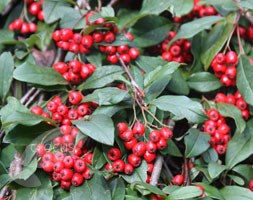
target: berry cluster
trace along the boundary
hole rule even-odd
[[[210,143],[217,153],[221,155],[225,153],[227,145],[231,137],[229,133],[230,132],[230,128],[227,124],[224,118],[216,109],[212,108],[207,113],[208,117],[209,115],[209,120],[207,120],[204,124],[204,132],[206,132],[210,134],[211,138]]]
[[[84,81],[94,72],[96,68],[94,65],[90,64],[86,64],[81,62],[77,60],[72,60],[67,63],[63,62],[61,62],[55,63],[53,66],[54,69],[58,72],[69,82],[74,84],[78,84]]]
[[[127,64],[131,62],[131,59],[136,59],[139,57],[140,53],[137,48],[132,47],[131,49],[128,45],[124,45],[116,46],[110,45],[106,46],[100,45],[99,47],[100,51],[107,54],[107,59],[110,63],[115,64],[119,62],[119,58],[118,57],[116,54],[118,53],[121,59]],[[104,42],[109,44],[115,41],[116,33],[117,33],[117,29],[113,32],[114,31],[100,32],[94,32],[92,35],[93,38],[96,43]],[[134,37],[131,33],[127,33],[125,36],[129,39],[133,41]]]
[[[211,66],[213,70],[216,77],[220,78],[221,83],[222,83],[226,86],[235,86],[236,84],[236,75],[237,73],[236,66],[238,62],[238,58],[237,54],[233,51],[230,51],[225,54],[221,53],[218,53],[214,58],[211,63]]]
[[[37,1],[32,0],[28,0],[26,1],[28,6],[29,6],[28,10],[31,15],[36,16],[37,16],[38,20],[43,21],[44,21],[44,13],[42,9],[42,5],[44,4],[44,0],[40,0],[39,2]]]
[[[228,103],[234,105],[241,111],[242,117],[246,120],[248,120],[250,115],[249,107],[247,103],[245,102],[243,97],[242,96],[239,91],[236,91],[235,95],[231,94],[226,95],[222,93],[217,93],[217,94],[215,98],[215,102]]]
[[[15,19],[12,23],[10,23],[8,27],[10,29],[8,30],[15,31],[19,31],[21,35],[22,33],[23,35],[32,33],[36,32],[37,28],[37,25],[34,23],[33,22],[29,23],[24,22],[22,19],[18,18],[19,19]]]
[[[69,190],[71,185],[76,187],[82,184],[84,180],[91,179],[93,174],[88,165],[92,165],[93,153],[87,151],[87,149],[83,147],[84,143],[81,139],[76,146],[79,150],[79,154],[72,151],[65,151],[65,153],[58,150],[60,149],[54,149],[54,153],[46,149],[45,144],[38,144],[36,149],[37,155],[41,158],[39,165],[43,170],[43,171],[47,172],[51,179],[57,182],[60,182],[60,187],[65,190]],[[59,146],[54,146],[56,148]]]
[[[191,20],[195,18],[201,18],[206,16],[210,16],[217,15],[217,13],[214,7],[212,6],[203,5],[199,5],[197,4],[201,1],[199,0],[194,0],[194,4],[193,9],[190,13],[184,16],[180,17],[174,17],[173,20],[178,23],[182,23],[182,22]]]
[[[79,52],[83,54],[88,54],[93,44],[93,40],[91,36],[89,35],[85,35],[83,36],[79,33],[74,33],[72,29],[68,28],[64,28],[59,30],[54,31],[54,32],[52,36],[53,39],[56,43],[57,47],[74,53],[78,53]]]
[[[76,120],[81,118],[87,115],[91,114],[92,110],[96,108],[97,106],[98,105],[92,102],[85,103],[81,103],[84,97],[82,96],[81,92],[77,91],[70,91],[68,96],[68,100],[70,104],[70,106],[69,107],[63,103],[61,98],[58,96],[54,97],[52,100],[47,103],[46,107],[49,112],[43,112],[43,110],[40,106],[36,106],[31,109],[32,113],[40,115],[55,120],[58,124],[63,125],[72,125],[71,120]]]
[[[127,158],[128,163],[125,163],[121,158],[121,151],[117,148],[113,148],[108,151],[108,158],[113,162],[112,164],[108,163],[105,168],[108,170],[112,169],[113,171],[118,173],[123,172],[129,175],[133,173],[134,169],[139,166],[142,162],[143,157],[148,164],[148,169],[147,171],[148,177],[146,181],[149,182],[152,171],[154,166],[153,162],[155,161],[156,155],[156,150],[164,150],[167,146],[167,140],[172,137],[173,133],[169,128],[164,127],[159,130],[155,130],[151,131],[149,136],[150,140],[149,142],[138,141],[144,134],[146,130],[145,126],[141,123],[137,121],[131,130],[126,123],[122,122],[117,124],[118,131],[118,135],[120,139],[124,142],[124,146],[127,150],[131,151]]]
[[[173,61],[181,63],[190,63],[192,60],[192,56],[190,51],[191,47],[191,43],[185,39],[179,39],[174,42],[168,49],[168,46],[169,42],[176,36],[176,32],[172,31],[169,31],[166,40],[164,41],[163,42],[161,46],[162,50],[162,58],[168,62]]]
[[[239,33],[241,38],[248,40],[252,40],[253,38],[253,25],[250,25],[250,26],[246,28],[242,26],[239,26]],[[233,34],[236,35],[236,29]]]

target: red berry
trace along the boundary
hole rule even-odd
[[[40,10],[37,16],[40,21],[44,21],[44,11],[42,10]]]
[[[141,122],[136,122],[134,125],[133,129],[132,129],[134,136],[134,137],[138,138],[144,135],[146,129],[144,125],[145,124],[139,123]]]
[[[125,164],[124,171],[124,172],[126,175],[130,175],[133,174],[134,170],[133,166],[130,164]]]
[[[217,110],[212,108],[213,109],[210,109],[207,113],[208,117],[209,115],[210,120],[215,121],[217,121],[218,120],[220,116],[218,111]]]
[[[115,54],[117,50],[115,46],[106,46],[105,49],[104,53],[105,52],[107,54],[111,55]]]
[[[108,54],[107,59],[110,63],[114,64],[118,63],[119,59],[118,59],[117,55],[109,55]]]
[[[90,49],[91,48],[93,44],[93,40],[92,36],[88,35],[84,35],[86,36],[83,36],[81,42],[84,47],[88,49]]]
[[[165,139],[161,138],[156,144],[157,145],[157,149],[162,150],[163,150],[167,147],[167,143]]]
[[[54,168],[54,163],[51,161],[46,161],[42,163],[42,169],[46,172],[53,172]]]
[[[247,107],[247,103],[241,98],[242,99],[238,99],[236,102],[236,106],[241,110],[245,110]]]
[[[58,173],[54,171],[52,175],[53,179],[53,180],[59,182],[57,181],[61,181],[61,177],[60,173]]]
[[[172,182],[176,185],[182,185],[184,180],[184,179],[183,175],[179,174],[175,176],[174,176],[172,180]]]
[[[158,130],[155,130],[151,131],[149,136],[151,141],[155,142],[155,143],[159,141],[161,136],[160,132]]]
[[[77,91],[71,91],[68,96],[68,98],[69,102],[73,105],[79,104],[81,102],[82,98],[82,96],[81,92]]]
[[[22,26],[23,22],[22,19],[18,18],[19,19],[15,19],[12,24],[13,24],[14,29],[16,30],[20,30]]]
[[[29,25],[27,23],[23,23],[20,31],[21,34],[26,34],[30,33]]]
[[[73,175],[74,174],[72,170],[68,168],[63,168],[65,169],[62,169],[60,173],[61,175],[62,180],[65,181],[70,181],[72,179]]]
[[[231,66],[227,68],[225,72],[225,75],[231,79],[234,79],[236,77],[237,71],[235,66]]]
[[[28,24],[30,32],[32,33],[36,32],[37,29],[37,25],[34,23],[32,22]]]
[[[153,163],[148,163],[148,167],[147,174],[150,175],[151,175],[153,171],[154,165]]]
[[[140,157],[134,154],[130,154],[128,157],[128,163],[130,163],[133,167],[137,167],[140,166],[140,165],[142,161]]]
[[[127,142],[133,139],[133,134],[132,130],[126,130],[126,131],[120,134],[119,133],[119,138],[126,142]]]
[[[249,184],[249,189],[253,191],[253,180],[251,180]]]
[[[71,183],[70,181],[64,181],[62,180],[60,184],[60,187],[65,190],[68,191],[70,189]]]
[[[218,132],[221,134],[225,135],[229,133],[230,129],[228,125],[224,123],[225,124],[221,124],[218,128]]]
[[[71,133],[72,127],[69,125],[62,125],[60,128],[60,133],[63,135],[69,135]]]
[[[226,103],[227,102],[227,98],[226,95],[225,95],[222,93],[217,93],[216,98],[215,96],[215,101],[218,102],[222,102]]]
[[[54,63],[53,67],[55,70],[61,74],[65,74],[63,73],[67,72],[68,68],[67,64],[63,62],[59,62],[55,64]]]
[[[80,174],[79,173],[75,173],[72,178],[71,181],[72,185],[76,187],[82,184],[84,180],[83,176]]]
[[[151,153],[147,151],[146,151],[144,155],[144,159],[148,162],[146,163],[150,163],[154,161],[156,157],[156,154],[155,153]]]
[[[53,32],[52,36],[53,40],[57,42],[61,40],[61,31],[59,30],[57,30]]]
[[[222,75],[220,79],[221,83],[222,83],[226,86],[231,86],[232,85],[232,81],[228,76],[224,75]]]
[[[58,104],[53,101],[49,101],[46,106],[48,110],[49,111],[53,113],[57,111],[58,105]]]
[[[117,52],[120,54],[127,54],[129,51],[129,47],[126,45],[122,45],[117,47]]]
[[[56,163],[58,161],[63,161],[64,157],[65,157],[63,153],[61,152],[56,152],[54,155]]]
[[[89,105],[84,103],[80,105],[79,105],[77,109],[77,113],[81,116],[87,115],[90,111],[89,106]]]
[[[71,168],[74,166],[74,161],[72,157],[73,156],[65,156],[65,159],[64,157],[63,162],[65,167],[70,169]]]
[[[36,151],[37,155],[41,157],[46,153],[45,146],[44,144],[38,144],[36,148]]]
[[[33,2],[29,7],[29,13],[35,16],[36,15],[38,14],[41,9],[40,6],[41,5],[37,2]]]
[[[63,162],[61,161],[56,161],[58,162],[54,163],[54,167],[53,167],[55,172],[60,173],[58,172],[62,172],[60,171],[64,169],[64,167],[65,167]]]
[[[246,120],[248,120],[250,115],[250,114],[249,110],[245,110],[247,109],[241,111],[242,115],[242,117]]]
[[[121,156],[121,153],[119,149],[117,148],[111,148],[108,152],[107,154],[108,158],[112,161],[119,160]]]
[[[83,173],[86,169],[86,164],[84,160],[79,159],[75,161],[74,166],[75,171],[79,173]]]
[[[227,96],[227,103],[229,103],[235,105],[236,101],[235,97],[233,96],[235,95],[230,94],[228,95]]]
[[[117,125],[118,133],[120,134],[128,130],[128,125],[127,124],[123,122],[119,122]]]
[[[181,47],[178,45],[172,45],[169,50],[172,56],[174,57],[178,57],[181,53]]]
[[[90,168],[86,168],[85,172],[82,174],[85,180],[86,179],[87,180],[92,178],[93,174]]]
[[[121,54],[120,57],[123,61],[125,63],[130,63],[131,59],[132,58],[128,55],[130,54]]]
[[[160,129],[160,133],[162,138],[166,140],[172,137],[173,136],[173,132],[168,128],[166,127],[162,127],[164,128]]]
[[[42,157],[42,162],[50,161],[53,162],[55,158],[53,153],[49,152],[46,152]]]
[[[217,152],[217,153],[221,155],[225,153],[226,151],[226,146],[224,145],[217,145],[215,148],[215,149]]]
[[[115,39],[115,34],[112,32],[107,32],[104,36],[104,41],[107,43],[112,43]]]
[[[116,172],[123,172],[124,170],[125,165],[124,161],[119,159],[119,160],[114,161],[112,165],[113,171]]]
[[[94,42],[99,43],[103,41],[104,40],[104,36],[103,33],[99,32],[94,32],[96,33],[93,33],[92,37],[94,41]]]
[[[65,28],[61,30],[61,40],[66,42],[72,39],[74,34],[73,35],[73,31],[72,30],[68,28]]]
[[[31,113],[38,115],[41,115],[43,113],[43,109],[39,106],[35,106],[31,109]]]
[[[92,165],[93,155],[93,153],[89,153],[84,156],[84,161],[89,164]]]
[[[132,59],[137,59],[139,57],[140,53],[138,50],[139,49],[134,48],[130,48],[129,51],[129,55],[131,58]]]
[[[144,154],[146,150],[146,146],[144,142],[139,142],[133,146],[132,150],[133,154],[138,155],[136,156],[142,157]]]
[[[137,141],[138,142],[136,138],[131,139],[130,141],[124,142],[124,145],[127,150],[131,150],[136,143],[137,145]]]
[[[156,143],[155,143],[151,141],[150,141],[146,143],[146,150],[151,153],[155,153],[157,149]]]
[[[59,147],[63,144],[63,140],[62,137],[58,136],[59,137],[55,137],[52,141],[55,147]]]
[[[229,64],[237,64],[238,62],[238,58],[237,54],[233,51],[230,51],[226,53],[226,63]]]
[[[215,57],[217,63],[220,64],[225,64],[226,60],[226,56],[222,53],[218,53]]]
[[[163,52],[162,57],[162,59],[168,61],[168,62],[173,60],[171,59],[173,58],[171,53],[169,52]]]

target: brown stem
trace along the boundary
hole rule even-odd
[[[29,99],[25,104],[26,108],[27,107],[31,104],[29,103],[32,103],[39,94],[41,91],[42,90],[37,89],[37,90]]]
[[[238,56],[243,55],[245,54],[242,44],[239,30],[239,29],[238,25],[237,27],[237,36],[239,48],[240,53],[239,51],[239,53],[240,55]]]
[[[111,0],[107,5],[107,6],[111,6],[111,7],[119,1],[117,0]]]
[[[155,186],[156,185],[157,185],[159,178],[161,173],[162,167],[164,160],[162,155],[158,154],[156,158],[155,165],[154,163],[154,168],[152,172],[150,183],[150,184]]]
[[[184,182],[184,186],[187,186],[191,184],[190,176],[189,169],[188,160],[185,155],[184,158],[183,170]]]
[[[22,103],[20,104],[23,104],[27,101],[30,96],[36,89],[35,87],[31,87],[33,88],[29,88],[31,89],[27,91],[25,95],[21,98],[20,102]]]
[[[102,5],[102,1],[101,0],[97,0],[98,4],[97,11],[100,12],[101,12]]]

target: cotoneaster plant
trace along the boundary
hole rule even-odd
[[[0,110],[0,199],[9,200],[39,199],[56,200],[68,199],[109,200],[149,200],[210,199],[226,200],[239,199],[251,200],[253,196],[253,123],[252,119],[253,91],[253,53],[252,49],[253,27],[253,10],[249,0],[228,0],[219,2],[214,0],[179,0],[175,1],[161,0],[100,0],[96,1],[24,0],[22,1],[6,1],[0,4]]]

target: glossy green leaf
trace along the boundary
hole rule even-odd
[[[138,21],[130,30],[130,31],[135,37],[134,41],[138,46],[139,47],[145,47],[152,46],[158,44],[166,38],[168,32],[171,28],[171,26],[168,22],[166,18],[159,16],[146,16]]]
[[[89,180],[87,180],[80,186],[71,188],[71,195],[73,199],[83,199],[85,196],[85,200],[96,200],[100,199],[107,200],[112,200],[111,194],[107,183],[103,176],[102,175],[94,174],[93,178]]]
[[[210,140],[210,135],[204,132],[200,132],[196,129],[192,128],[188,131],[190,133],[184,137],[184,141],[186,146],[186,149],[185,154],[187,158],[194,157],[199,155],[206,151],[209,147],[210,145],[208,141]]]
[[[220,23],[216,24],[212,30],[208,33],[204,41],[205,41],[202,48],[201,60],[204,65],[204,69],[206,70],[208,69],[210,64],[214,57],[222,48],[226,42],[233,28],[236,15],[235,13],[228,15],[225,20],[224,20]]]
[[[122,74],[123,73],[123,69],[122,71],[121,67],[115,65],[112,65],[108,66],[104,66],[96,69],[92,76],[88,78],[85,82],[78,86],[79,91],[80,90],[89,89],[100,88],[108,84],[114,82],[112,81],[117,80],[118,76]]]
[[[124,200],[125,196],[125,184],[122,178],[116,178],[112,180],[108,183],[108,184],[110,188],[112,196],[112,199],[110,200]]]
[[[250,62],[248,57],[244,55],[240,56],[238,65],[237,70],[237,78],[236,83],[237,81],[237,86],[245,101],[251,105],[253,105],[253,83],[252,81],[253,77],[253,73],[252,69],[253,65]]]
[[[7,52],[6,52],[0,55],[0,98],[4,98],[7,94],[10,88],[12,80],[12,76],[14,67],[14,62],[11,53]]]
[[[230,169],[234,167],[234,166],[247,158],[251,155],[253,154],[253,120],[251,120],[247,122],[247,126],[244,132],[241,134],[234,135],[233,137],[228,144],[227,149],[225,160],[225,162],[228,168]]]
[[[250,165],[245,164],[242,164],[235,166],[232,170],[237,173],[244,177],[247,181],[250,181],[252,179],[253,175],[253,167]]]
[[[195,184],[200,185],[204,188],[204,191],[206,195],[207,196],[215,199],[224,200],[224,199],[222,195],[218,189],[216,187],[206,183],[202,182],[199,182]]]
[[[114,105],[120,102],[126,97],[128,92],[123,90],[121,90],[115,87],[105,87],[107,88],[99,89],[95,90],[92,94],[87,95],[83,101],[84,102],[95,102],[99,104],[100,105]]]
[[[217,177],[225,170],[226,170],[226,166],[218,164],[217,162],[210,162],[208,165],[208,171],[211,178],[213,179]]]
[[[238,185],[242,186],[246,183],[245,182],[241,177],[234,175],[229,174],[228,177],[234,182]]]
[[[36,84],[48,86],[55,85],[66,85],[69,83],[62,77],[63,76],[54,70],[54,69],[41,66],[35,65],[31,63],[24,63],[24,64],[18,67],[14,72],[13,77],[18,80],[21,81]]]
[[[178,40],[176,39],[185,38],[190,38],[202,31],[206,29],[210,29],[212,25],[223,19],[222,17],[218,16],[207,16],[209,17],[204,17],[184,24],[182,25],[181,26],[176,36],[171,42]]]
[[[177,146],[173,141],[174,140],[167,140],[167,145],[166,149],[165,149],[160,152],[164,155],[168,154],[174,156],[178,157],[182,157],[182,154]]]
[[[216,105],[217,109],[221,115],[225,117],[229,117],[234,119],[236,124],[237,130],[238,133],[242,133],[244,130],[246,126],[246,124],[243,118],[242,117],[241,112],[236,106],[229,104],[221,103],[217,103]]]
[[[0,177],[0,189],[1,189],[6,185],[10,183],[13,179],[12,178],[9,174],[1,174]]]
[[[85,121],[83,119],[79,120],[75,120],[71,122],[76,125],[79,130],[86,135],[87,135],[98,142],[109,145],[113,145],[114,141],[114,127],[112,119],[110,117],[100,114],[102,115],[92,115],[91,118]]]
[[[172,14],[178,17],[184,16],[185,15],[189,13],[190,13],[190,12],[193,8],[193,1],[185,0],[176,0],[178,1],[171,0],[167,0],[170,1],[170,7],[169,9]]]
[[[161,66],[163,66],[167,64],[167,61],[165,61],[160,57],[154,57],[141,55],[135,62],[136,62],[139,67],[147,73],[152,71],[156,69],[156,67]]]
[[[198,188],[195,186],[187,186],[183,187],[179,188],[181,189],[176,190],[170,194],[168,198],[166,199],[171,200],[176,200],[185,199],[189,199],[200,196],[202,193],[202,191]]]
[[[133,174],[129,176],[130,175],[122,175],[123,178],[126,182],[131,183],[138,182],[138,181],[142,182],[146,182],[147,177],[147,173],[146,172],[148,168],[148,166],[146,162],[146,161],[143,160],[141,165],[137,168],[136,167]]]
[[[0,3],[0,13],[4,10],[11,1],[12,0],[2,0]]]
[[[176,119],[179,120],[185,118],[191,123],[200,123],[206,120],[207,118],[203,111],[201,104],[197,102],[192,100],[185,96],[180,96],[168,95],[166,96],[162,96],[154,100],[151,104],[155,105],[157,107],[161,110],[166,111],[168,111],[174,114]]]
[[[253,192],[246,188],[244,188],[236,186],[226,186],[220,191],[224,198],[224,200],[251,200],[253,196]]]
[[[198,72],[200,73],[195,73],[190,76],[187,80],[189,87],[194,90],[200,92],[209,92],[217,89],[221,87],[222,85],[220,81],[217,77],[212,74],[208,72]]]
[[[172,3],[168,0],[161,0],[158,2],[155,0],[144,0],[142,6],[141,10],[140,12],[144,14],[152,14],[157,15],[164,11],[168,9],[171,4]]]
[[[94,155],[92,161],[93,166],[97,169],[101,169],[106,163],[107,162],[104,154],[101,148],[97,146],[96,147],[94,151]]]

